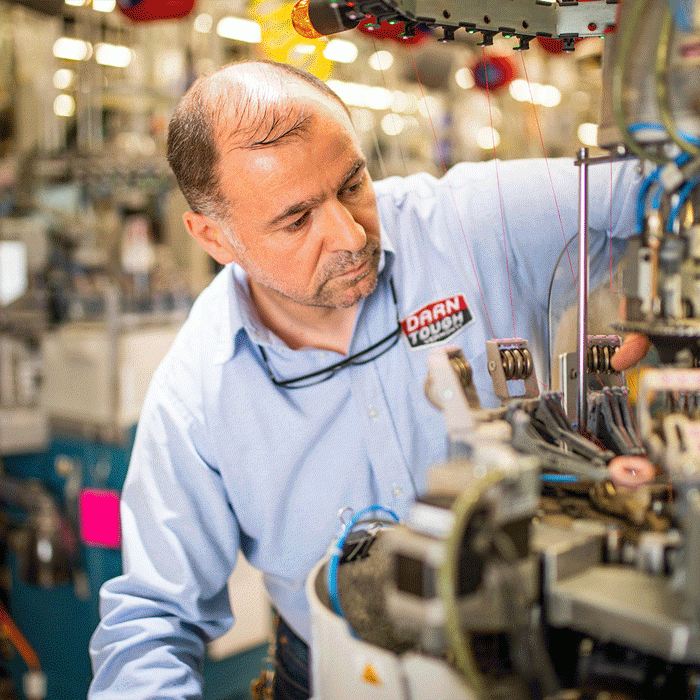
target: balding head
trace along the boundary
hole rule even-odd
[[[338,96],[322,82],[310,74],[288,65],[266,61],[246,61],[229,65],[210,75],[199,77],[181,100],[170,121],[167,148],[168,161],[193,212],[224,221],[229,213],[227,202],[220,190],[218,168],[222,150],[267,148],[301,135],[312,112],[309,100],[341,105],[346,114],[347,110]]]

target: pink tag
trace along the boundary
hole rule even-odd
[[[81,537],[84,543],[91,546],[110,548],[118,548],[121,543],[121,533],[119,507],[120,501],[120,493],[114,490],[92,489],[83,489],[79,498],[80,523]]]

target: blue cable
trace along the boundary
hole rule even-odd
[[[638,195],[637,210],[637,228],[636,233],[639,234],[643,233],[646,204],[646,200],[649,190],[655,181],[657,180],[662,169],[662,166],[658,166],[655,170],[642,181]]]
[[[638,122],[628,126],[628,132],[633,133],[644,130],[666,131],[665,127],[661,124],[646,122]],[[700,146],[700,139],[684,132],[678,131],[678,135],[693,145]]]
[[[653,184],[658,181],[661,172],[664,166],[658,166],[655,170],[642,181],[638,195],[637,208],[637,227],[636,234],[642,234],[644,227],[644,219],[646,207],[646,201],[650,189]],[[681,167],[691,160],[691,156],[686,153],[682,153],[675,158],[676,167]],[[652,205],[652,209],[658,209],[660,205],[660,200],[664,189],[660,186],[655,195]]]
[[[579,481],[578,477],[574,475],[564,474],[541,474],[541,480],[546,483],[575,483]]]
[[[679,197],[678,201],[670,211],[667,223],[667,232],[672,233],[674,224],[677,217],[689,194],[692,190],[700,181],[700,176],[696,176],[684,184],[679,193]]]
[[[399,522],[399,518],[394,511],[379,505],[371,505],[361,510],[355,514],[345,526],[332,551],[329,561],[327,575],[327,584],[330,601],[334,612],[344,618],[338,595],[337,574],[344,544],[346,539],[357,523],[368,514],[372,512],[380,511],[390,516],[395,522]]]

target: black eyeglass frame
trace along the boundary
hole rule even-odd
[[[330,379],[343,369],[349,366],[366,364],[380,357],[390,350],[398,343],[402,329],[398,308],[398,304],[394,287],[393,281],[390,277],[389,284],[396,315],[397,326],[393,331],[367,348],[347,357],[340,361],[320,370],[304,375],[284,380],[280,380],[275,377],[268,359],[267,354],[262,346],[258,346],[267,373],[274,385],[286,389],[298,389],[318,385]],[[392,341],[387,347],[377,354],[364,360],[360,359],[388,342]],[[307,382],[317,377],[323,377],[315,381]]]

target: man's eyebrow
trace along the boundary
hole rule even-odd
[[[292,204],[268,223],[268,227],[272,228],[278,225],[291,216],[302,213],[317,205],[322,201],[322,197],[313,197],[306,200]],[[341,190],[353,179],[360,170],[366,166],[366,160],[363,158],[356,161],[346,175],[338,189]]]

